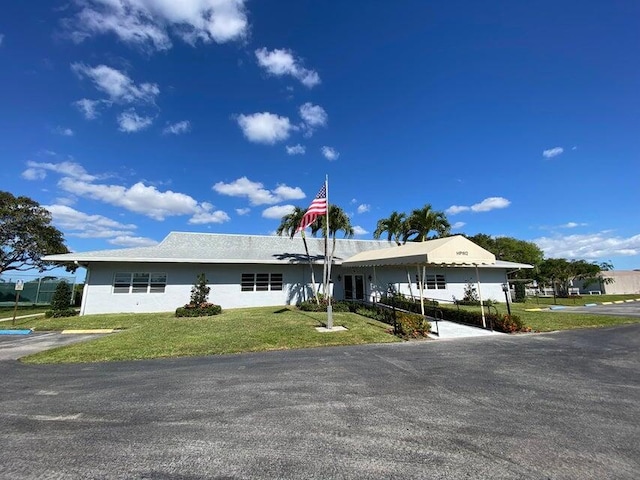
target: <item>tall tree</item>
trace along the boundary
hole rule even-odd
[[[341,208],[336,205],[329,205],[328,211],[328,215],[318,217],[315,222],[311,225],[311,232],[315,237],[320,231],[324,238],[332,238],[332,244],[331,251],[323,276],[323,280],[324,294],[329,295],[329,283],[331,272],[331,267],[336,245],[336,236],[338,232],[343,232],[344,238],[352,238],[355,232],[348,216]],[[327,220],[329,224],[329,228],[327,233]]]
[[[405,243],[408,232],[407,214],[393,211],[388,218],[385,218],[378,220],[376,229],[373,235],[375,239],[379,239],[383,233],[387,232],[387,238],[389,241],[393,240],[398,245]]]
[[[292,212],[282,217],[281,222],[275,233],[279,236],[286,234],[289,238],[293,239],[306,211],[300,207],[296,206]],[[300,231],[303,242],[305,251],[309,265],[311,274],[312,289],[313,295],[317,302],[319,302],[314,270],[314,266],[309,251],[304,230]]]
[[[434,210],[430,204],[427,204],[421,208],[413,210],[407,219],[408,229],[406,239],[415,235],[412,241],[425,241],[434,238],[445,237],[450,234],[451,226],[444,212]],[[434,232],[434,236],[429,236],[430,232]]]
[[[530,264],[537,267],[544,259],[544,253],[535,243],[521,240],[511,237],[493,237],[482,233],[472,236],[468,236],[467,238],[482,247],[494,254],[498,260]]]
[[[535,275],[538,282],[542,285],[550,285],[554,290],[554,295],[563,296],[568,296],[570,286],[574,280],[581,280],[587,285],[598,282],[607,283],[611,283],[612,279],[603,277],[603,272],[613,269],[613,265],[609,262],[595,263],[590,263],[583,260],[575,260],[571,261],[563,258],[549,258],[540,263]]]
[[[51,224],[52,218],[50,212],[28,197],[22,196],[16,197],[8,192],[0,191],[0,273],[13,270],[18,271],[37,269],[41,272],[57,266],[41,260],[44,255],[70,253],[64,242],[63,234]]]

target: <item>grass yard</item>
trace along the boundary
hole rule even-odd
[[[22,358],[23,363],[66,363],[132,360],[171,357],[198,356],[287,349],[372,343],[397,342],[402,341],[388,332],[389,325],[351,313],[334,313],[334,326],[344,325],[348,331],[325,333],[317,332],[314,327],[322,326],[326,320],[326,313],[303,312],[293,308],[281,307],[260,307],[262,308],[230,309],[217,316],[194,318],[174,318],[173,313],[93,315],[58,319],[24,319],[16,321],[16,328],[33,328],[37,331],[58,331],[66,329],[91,329],[114,328],[122,331],[85,342],[50,350]]]
[[[16,316],[27,315],[39,313],[45,314],[43,313],[47,310],[50,309],[50,305],[21,305],[19,304],[16,312]],[[0,306],[0,320],[7,319],[13,319],[15,305],[8,306],[2,305],[4,306]]]
[[[533,331],[542,332],[580,328],[587,328],[611,326],[640,322],[640,318],[634,317],[607,316],[588,313],[571,313],[571,309],[561,310],[548,310],[549,307],[554,305],[553,298],[546,298],[534,299],[528,298],[525,303],[511,303],[511,311],[513,315],[518,315]],[[570,298],[558,298],[556,305],[575,306],[583,306],[587,303],[598,303],[638,298],[638,295],[597,295],[592,296],[584,296],[580,299]],[[490,312],[495,313],[496,308],[499,314],[507,314],[507,305],[503,302],[485,310]],[[480,307],[460,306],[463,308],[475,311],[480,311]],[[526,311],[534,308],[542,308],[547,310],[537,311]]]

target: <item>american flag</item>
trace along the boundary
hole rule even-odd
[[[303,230],[314,222],[318,216],[327,215],[326,182],[320,190],[305,213],[296,231],[298,232]]]

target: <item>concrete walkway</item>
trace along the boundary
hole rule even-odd
[[[432,333],[429,337],[442,340],[462,338],[487,336],[506,335],[505,333],[483,329],[482,328],[465,325],[460,324],[444,320],[437,322],[437,328],[435,321],[431,321],[432,331],[439,331],[439,336]]]

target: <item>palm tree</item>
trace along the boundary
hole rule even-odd
[[[433,210],[431,204],[427,204],[420,209],[413,210],[407,220],[408,228],[405,240],[414,235],[413,241],[424,241],[435,238],[445,237],[450,234],[451,226],[443,212]],[[429,234],[432,230],[436,233],[431,238]]]
[[[339,207],[335,205],[329,205],[328,212],[329,231],[327,236],[327,216],[318,217],[315,222],[311,225],[311,233],[315,236],[321,231],[324,238],[332,237],[332,249],[324,273],[324,293],[328,295],[329,291],[328,289],[332,263],[336,245],[336,238],[337,232],[342,231],[345,238],[352,238],[355,233],[354,229],[347,214]]]
[[[408,233],[407,217],[405,213],[398,213],[397,211],[393,211],[388,218],[380,219],[377,223],[377,227],[373,235],[375,239],[379,239],[385,231],[387,234],[387,239],[395,241],[398,246],[405,242],[401,240],[406,237]]]
[[[277,236],[281,236],[286,233],[289,238],[293,239],[301,222],[306,210],[296,206],[292,212],[282,217],[281,222],[276,231]],[[313,263],[309,251],[304,230],[300,231],[309,264],[311,275],[313,296],[319,304],[319,300],[316,285]]]

